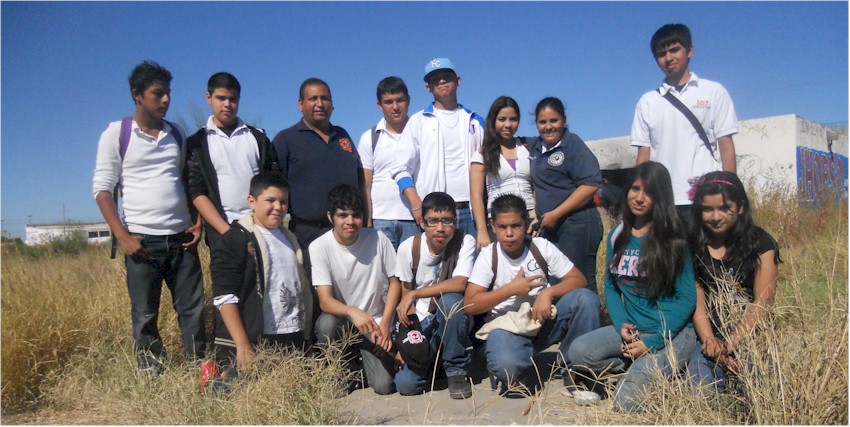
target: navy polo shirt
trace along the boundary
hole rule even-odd
[[[272,143],[276,149],[282,173],[290,183],[290,196],[289,211],[293,216],[306,221],[318,221],[326,219],[327,207],[327,198],[329,191],[338,185],[347,184],[359,189],[358,169],[362,167],[360,159],[351,137],[342,127],[333,126],[327,143],[301,120],[293,126],[278,133]]]
[[[545,143],[538,137],[532,145],[530,150],[531,174],[535,192],[535,209],[539,215],[551,211],[564,202],[579,185],[601,186],[602,178],[598,161],[596,157],[579,137],[566,130],[559,146],[543,154],[542,149]],[[592,207],[592,202],[587,204]]]

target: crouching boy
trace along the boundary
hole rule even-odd
[[[287,212],[289,197],[289,184],[279,172],[266,171],[254,176],[250,183],[250,193],[247,198],[251,212],[237,221],[212,245],[210,270],[213,284],[214,305],[217,309],[215,332],[216,359],[220,363],[230,369],[235,359],[237,370],[241,372],[249,368],[255,357],[254,347],[261,342],[274,346],[290,346],[302,350],[311,333],[307,319],[311,318],[312,297],[309,280],[304,269],[301,249],[294,234],[281,225]]]
[[[450,398],[463,399],[471,396],[472,390],[466,375],[471,356],[466,350],[470,323],[462,308],[464,291],[473,266],[476,242],[473,237],[457,229],[456,203],[450,195],[442,192],[433,192],[423,199],[421,225],[425,231],[404,241],[400,246],[397,257],[399,278],[402,283],[402,297],[397,309],[398,321],[408,328],[412,322],[408,315],[415,315],[425,339],[429,342],[433,356],[440,349],[439,357],[447,377]],[[431,375],[437,361],[431,360],[424,370],[407,362],[401,371],[396,374],[395,385],[401,395],[412,395],[423,393],[430,383]]]
[[[580,270],[551,243],[542,238],[528,238],[526,234],[530,221],[523,199],[515,195],[502,195],[493,202],[491,210],[491,226],[498,240],[483,248],[474,265],[465,294],[464,303],[467,315],[486,313],[484,329],[492,329],[486,339],[485,350],[489,374],[500,382],[503,390],[522,383],[531,387],[532,359],[534,354],[560,341],[560,360],[567,354],[567,350],[574,339],[599,327],[599,315],[600,301],[596,293],[585,288],[586,280]],[[519,316],[522,303],[529,303],[531,311],[524,316]],[[510,312],[511,322],[492,321]],[[554,286],[547,283],[547,276],[558,280]],[[553,305],[557,311],[553,320],[551,316]]]
[[[388,353],[392,349],[390,330],[394,312],[400,298],[400,284],[396,276],[396,255],[390,240],[381,232],[369,228],[363,229],[364,201],[360,191],[348,185],[340,185],[329,191],[327,217],[333,229],[315,239],[309,246],[312,268],[312,278],[322,312],[316,322],[316,333],[319,344],[326,346],[342,337],[342,330],[353,325],[362,336],[356,345],[362,357],[366,380],[377,394],[384,395],[393,393],[394,358]],[[383,289],[388,286],[386,302],[382,299]]]

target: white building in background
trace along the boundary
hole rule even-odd
[[[796,190],[801,200],[818,200],[822,195],[834,192],[846,197],[848,189],[848,137],[846,131],[840,132],[794,114],[738,121],[740,132],[733,136],[736,152],[738,173],[744,180],[751,179],[761,188],[779,185]],[[630,146],[629,135],[599,140],[587,141],[587,145],[596,156],[605,176],[605,171],[621,171],[634,167],[638,149]]]
[[[97,244],[107,242],[111,239],[111,232],[106,222],[99,223],[73,223],[51,224],[40,224],[26,225],[25,230],[25,244],[30,246],[47,244],[52,240],[60,238],[67,238],[79,236],[85,239],[90,244]]]

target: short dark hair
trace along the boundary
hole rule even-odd
[[[505,194],[496,198],[493,202],[490,210],[491,216],[491,220],[495,222],[497,214],[512,213],[516,213],[520,215],[524,221],[530,219],[528,212],[527,206],[523,198],[513,194]]]
[[[233,74],[226,72],[219,72],[209,77],[207,88],[207,93],[212,94],[216,89],[221,88],[227,89],[235,91],[237,95],[241,95],[241,86],[238,80]]]
[[[457,216],[456,209],[456,202],[449,194],[442,192],[431,192],[422,200],[421,211],[423,218],[429,211],[438,212],[445,212],[443,211],[451,212],[455,217]]]
[[[128,78],[129,84],[131,91],[131,97],[135,94],[141,94],[156,81],[161,81],[169,85],[172,79],[172,74],[164,67],[152,60],[145,60],[134,68]]]
[[[289,191],[290,185],[283,175],[279,172],[275,171],[262,171],[253,177],[250,182],[249,193],[252,197],[256,198],[260,196],[260,194],[270,187],[280,188]]]
[[[383,95],[388,94],[392,94],[403,93],[406,98],[410,99],[407,86],[401,78],[394,76],[383,78],[377,85],[377,100],[380,104]]]
[[[299,100],[304,100],[304,91],[307,86],[311,86],[313,85],[326,87],[328,90],[328,94],[331,95],[330,87],[326,82],[321,79],[315,77],[311,77],[303,81],[299,89]]]
[[[690,49],[692,46],[692,40],[690,30],[686,25],[677,23],[671,23],[663,26],[658,29],[651,38],[650,45],[651,51],[654,58],[656,53],[660,48],[665,48],[671,44],[678,42],[686,49]]]
[[[363,215],[365,203],[361,192],[356,188],[346,184],[340,184],[329,191],[327,202],[327,211],[332,217],[337,210],[352,210],[355,215]]]

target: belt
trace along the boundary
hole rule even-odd
[[[461,202],[456,202],[456,208],[459,209],[468,209],[469,207],[469,203],[468,201],[465,201]]]

